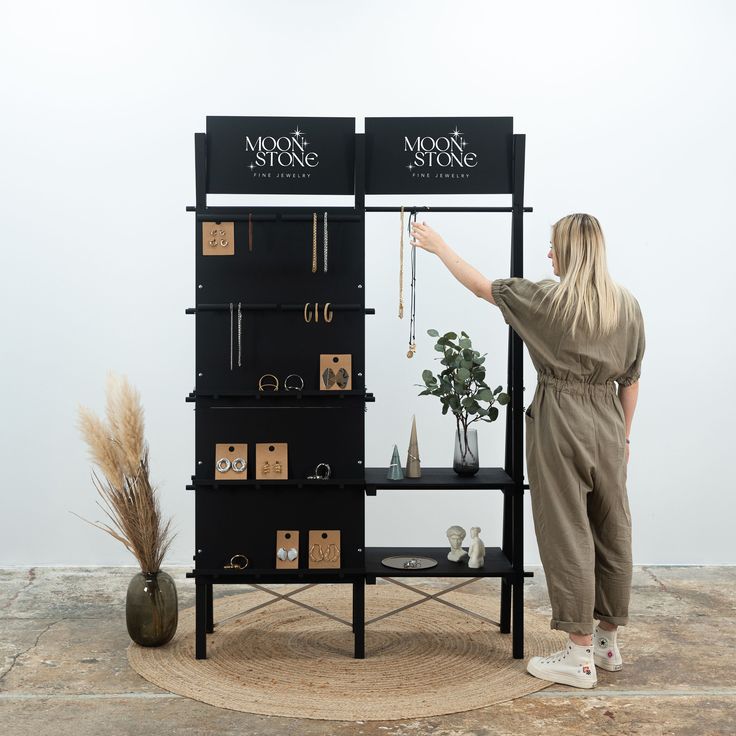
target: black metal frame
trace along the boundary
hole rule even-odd
[[[523,474],[523,342],[509,326],[507,384],[511,399],[506,412],[505,461],[503,468],[482,468],[476,476],[463,478],[446,468],[423,468],[422,478],[387,481],[385,468],[370,468],[325,482],[308,480],[221,482],[196,474],[187,488],[196,492],[197,546],[194,570],[186,576],[196,580],[196,658],[206,658],[206,634],[214,631],[213,584],[247,584],[353,627],[355,658],[365,657],[364,584],[374,584],[379,577],[411,589],[393,578],[432,577],[472,578],[451,590],[483,577],[501,577],[500,622],[496,622],[471,612],[466,612],[499,627],[500,633],[512,633],[512,657],[523,658],[523,579],[534,575],[523,568],[523,504],[525,485]],[[446,561],[447,548],[364,548],[364,498],[390,489],[414,490],[449,489],[499,490],[504,494],[502,547],[487,547],[484,568],[472,569]],[[340,528],[349,539],[343,538],[344,566],[337,570],[277,570],[262,564],[242,570],[220,569],[200,548],[202,529],[214,525],[218,514],[239,515],[258,502],[259,513],[273,506],[283,508],[283,494],[298,502],[304,521],[298,528]],[[329,401],[331,406],[362,406],[361,413],[347,412],[354,425],[362,424],[362,410],[374,395],[365,392],[363,380],[355,390],[338,392],[328,398],[321,391],[283,391],[266,394],[216,386],[203,391],[200,386],[185,399],[196,404],[198,428],[206,425],[206,411],[226,400],[242,409],[271,406],[294,400],[294,409],[314,408],[317,413]],[[195,134],[196,206],[186,210],[196,212],[196,229],[202,221],[219,220],[244,223],[250,217],[253,222],[303,222],[311,219],[311,208],[235,207],[206,207],[207,155],[205,133]],[[523,276],[523,214],[533,209],[524,205],[525,135],[513,134],[513,186],[511,207],[403,207],[407,211],[512,213],[510,276]],[[347,583],[353,586],[353,618],[350,624],[293,598],[297,593],[318,583]],[[355,223],[364,229],[365,212],[399,212],[399,207],[365,207],[365,136],[356,133],[355,158],[355,202],[353,210],[329,207],[331,222]],[[380,564],[383,557],[400,554],[433,556],[439,560],[439,566],[426,570],[390,570]],[[316,526],[319,516],[309,515],[309,500],[330,498],[337,511],[332,516],[340,524]],[[301,304],[249,303],[245,308],[265,314],[303,308]],[[200,303],[186,312],[197,316],[228,308],[228,302]],[[284,595],[260,586],[278,583],[306,583],[305,587]],[[361,303],[335,306],[369,315],[375,312]],[[419,590],[423,598],[410,606],[441,598],[449,589],[431,596]],[[279,520],[280,528],[296,528],[290,519]],[[198,231],[196,240],[200,264],[201,239]],[[355,426],[362,441],[365,428]],[[406,606],[379,618],[406,610]]]

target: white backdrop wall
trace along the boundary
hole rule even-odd
[[[75,426],[79,402],[103,412],[105,376],[109,368],[127,375],[144,397],[154,479],[160,484],[163,510],[174,517],[178,534],[168,562],[189,564],[193,550],[193,494],[183,489],[193,469],[193,408],[183,400],[194,384],[194,320],[183,313],[194,301],[194,220],[184,207],[194,203],[193,132],[204,130],[206,115],[357,116],[360,131],[365,116],[513,116],[515,131],[527,134],[526,203],[535,208],[525,221],[525,275],[536,280],[551,275],[547,254],[550,223],[572,211],[592,212],[605,228],[611,274],[638,295],[645,319],[648,343],[633,431],[629,481],[636,563],[735,563],[733,520],[736,510],[732,467],[735,350],[731,319],[736,256],[731,210],[735,196],[733,2],[441,2],[430,0],[399,2],[126,2],[69,2],[3,2],[0,87],[0,210],[2,217],[2,513],[0,519],[0,565],[129,564],[134,561],[120,545],[68,512],[100,520],[86,452]],[[466,330],[487,355],[492,384],[504,383],[507,329],[497,309],[469,294],[429,253],[418,252],[418,354],[412,362],[405,358],[408,323],[397,319],[399,216],[372,213],[367,224],[366,302],[377,310],[368,320],[366,382],[378,399],[367,411],[367,465],[386,465],[395,441],[405,460],[412,413],[416,414],[422,460],[426,466],[450,463],[454,426],[431,397],[416,397],[422,368],[434,366],[428,328]],[[449,524],[481,525],[486,544],[500,545],[500,499],[496,493],[384,493],[367,500],[367,544],[442,545]],[[509,275],[510,215],[431,215],[423,218],[491,279]],[[483,464],[503,464],[503,423],[480,427]],[[539,565],[529,497],[526,493],[526,560]],[[468,197],[452,204],[507,204],[509,198]],[[534,370],[526,358],[527,402],[534,388]]]

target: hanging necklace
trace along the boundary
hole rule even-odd
[[[404,208],[402,204],[400,211],[400,261],[399,284],[399,310],[398,315],[400,319],[403,319],[404,306],[403,297],[403,280],[404,272],[403,274],[404,262]]]
[[[328,230],[327,213],[325,210],[324,215],[324,221],[323,244],[323,272],[328,272]]]
[[[312,245],[312,258],[311,269],[312,273],[316,273],[317,269],[317,213],[313,211]]]
[[[416,247],[412,242],[411,253],[411,277],[410,316],[409,349],[406,356],[411,359],[416,352],[415,331],[415,324],[416,320],[415,316],[416,296]],[[412,217],[415,224],[416,221],[416,211],[412,211],[409,218],[409,231],[411,234]]]

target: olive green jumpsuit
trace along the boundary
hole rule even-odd
[[[631,519],[626,487],[625,419],[615,384],[630,385],[639,379],[645,346],[645,334],[639,302],[633,298],[635,319],[627,319],[624,310],[616,330],[602,338],[586,337],[584,329],[577,330],[574,339],[562,325],[547,316],[547,302],[539,308],[543,287],[551,281],[534,282],[520,277],[493,280],[491,293],[505,320],[524,341],[537,372],[537,387],[525,414],[527,467],[534,525],[552,609],[550,628],[584,635],[592,633],[594,617],[618,625],[627,624],[632,574]]]

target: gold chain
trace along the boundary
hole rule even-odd
[[[403,283],[404,251],[404,208],[402,204],[400,211],[400,226],[401,230],[400,241],[400,261],[399,284],[399,318],[403,319],[404,306],[403,297]]]
[[[315,211],[313,214],[313,233],[312,254],[312,258],[311,271],[316,274],[317,268],[317,215]]]

